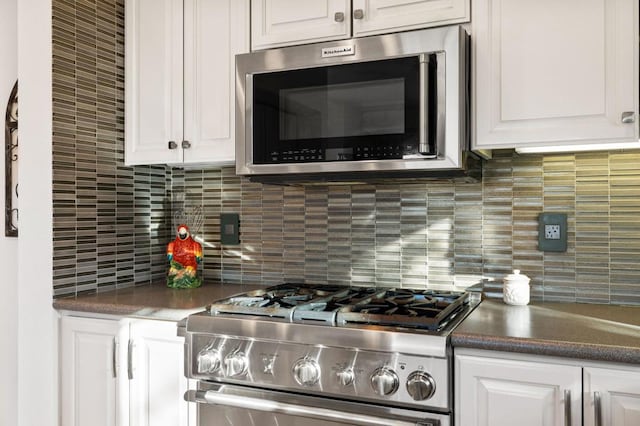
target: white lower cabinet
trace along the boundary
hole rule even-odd
[[[99,319],[69,316],[62,316],[60,330],[61,424],[65,426],[128,426],[187,426],[195,424],[195,418],[189,411],[189,404],[182,399],[189,381],[184,377],[183,348],[184,339],[176,335],[176,323],[167,321],[123,319]]]
[[[584,367],[584,426],[635,426],[640,425],[640,369]]]
[[[455,352],[455,424],[459,426],[500,426],[504,425],[529,426],[632,426],[640,425],[640,367],[529,355],[462,349]]]
[[[126,423],[128,406],[123,406],[122,401],[127,399],[127,389],[121,386],[122,371],[119,346],[127,340],[126,329],[117,321],[113,321],[65,316],[61,318],[60,335],[60,373],[61,425],[68,426],[121,426]]]
[[[568,365],[559,365],[550,363],[476,356],[456,355],[455,362],[456,389],[455,401],[456,425],[473,426],[578,426],[582,425],[581,410],[581,368]]]

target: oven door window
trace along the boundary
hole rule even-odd
[[[405,154],[415,153],[418,147],[420,112],[420,65],[418,56],[394,59],[260,74],[253,75],[253,159],[255,164],[401,158]]]

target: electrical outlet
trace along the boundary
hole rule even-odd
[[[240,233],[240,229],[239,214],[235,213],[220,213],[220,236],[222,245],[238,245],[240,242],[239,237]]]
[[[545,235],[545,239],[550,240],[559,240],[561,237],[561,226],[557,224],[550,224],[548,225],[544,225]]]
[[[541,213],[538,218],[539,224],[538,247],[539,251],[565,252],[567,249],[567,215],[563,213]]]

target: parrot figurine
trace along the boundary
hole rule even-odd
[[[178,226],[176,239],[167,245],[167,257],[170,263],[170,267],[167,277],[167,286],[173,288],[194,288],[198,287],[202,284],[202,280],[197,276],[197,269],[198,265],[202,260],[202,245],[192,238],[187,225],[182,224]]]

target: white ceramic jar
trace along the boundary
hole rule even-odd
[[[520,274],[520,270],[514,270],[512,274],[505,276],[503,290],[503,299],[506,304],[513,305],[527,305],[530,300],[530,289],[529,284],[530,280],[526,275]]]

